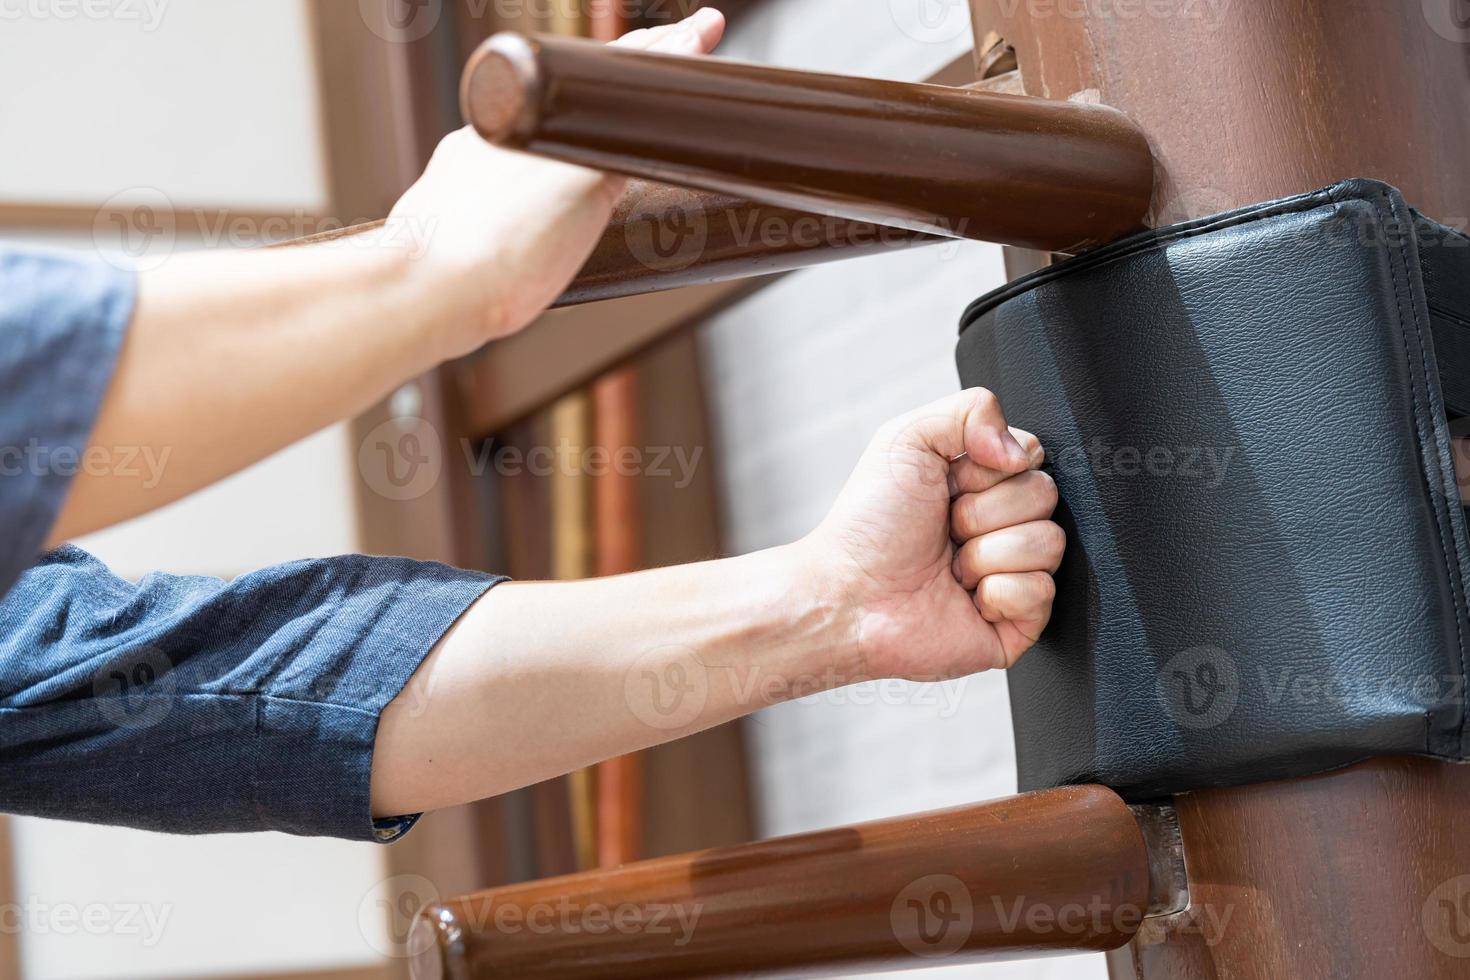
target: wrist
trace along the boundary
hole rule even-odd
[[[433,275],[414,240],[395,233],[392,220],[380,228],[309,245],[291,257],[297,269],[306,268],[310,259],[322,284],[318,291],[340,297],[364,332],[359,339],[372,344],[381,359],[392,367],[390,383],[396,384],[434,368],[447,359],[446,324],[455,321],[457,310],[451,295]]]
[[[483,263],[455,259],[455,249],[434,246],[435,225],[414,215],[394,212],[381,227],[357,237],[371,254],[375,265],[364,294],[373,296],[382,309],[394,315],[416,346],[411,356],[421,371],[472,352],[484,340],[487,281]]]
[[[773,577],[779,588],[782,615],[795,653],[788,661],[790,695],[784,701],[869,679],[861,656],[859,638],[860,609],[855,599],[857,592],[841,575],[817,541],[810,537],[766,552],[777,569]]]

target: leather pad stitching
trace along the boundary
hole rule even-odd
[[[1434,381],[1430,373],[1423,329],[1414,295],[1409,295],[1407,302],[1417,342],[1419,367],[1424,386],[1411,385],[1421,467],[1435,515],[1435,527],[1455,608],[1456,648],[1460,678],[1465,678],[1465,640],[1463,626],[1465,607],[1459,566],[1448,545],[1445,524],[1451,524],[1448,537],[1453,537],[1454,530],[1444,502],[1445,473],[1437,439],[1437,421],[1431,404],[1426,412],[1420,396],[1433,391]],[[1402,280],[1412,276],[1411,258],[1404,236],[1398,236],[1397,245],[1384,248],[1399,263],[1390,268],[1399,315],[1397,325],[1403,338],[1406,356],[1412,365],[1414,358],[1409,349],[1407,333],[1404,329],[1403,309],[1406,304]],[[1392,219],[1397,217],[1394,196],[1385,188],[1377,193],[1379,214]],[[1457,747],[1464,742],[1465,712],[1462,706],[1456,738]],[[1426,441],[1422,428],[1427,425],[1431,439]],[[1426,746],[1429,751],[1435,751],[1429,744],[1426,729]]]

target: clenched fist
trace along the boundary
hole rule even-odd
[[[998,399],[988,390],[972,388],[890,422],[875,436],[824,523],[800,544],[848,611],[850,668],[856,676],[938,680],[1011,665],[1037,640],[1049,619],[1055,590],[1052,577],[1062,558],[1066,535],[1050,518],[1058,500],[1055,483],[1039,469],[1044,453],[1035,435],[1008,427]]]

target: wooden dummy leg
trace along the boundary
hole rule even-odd
[[[410,944],[415,977],[424,980],[572,980],[606,977],[779,977],[844,975],[871,969],[895,969],[1117,948],[1136,932],[1150,906],[1152,868],[1144,832],[1122,799],[1100,786],[1078,786],[861,825],[670,857],[487,891],[431,906],[419,915]]]
[[[1064,1],[1039,5],[971,0],[980,52],[1005,43],[1014,48],[1025,92],[1054,98],[1097,98],[1128,113],[1148,135],[1159,168],[1152,223],[1167,223],[1319,187],[1349,176],[1378,178],[1397,185],[1414,206],[1453,224],[1470,215],[1470,184],[1463,165],[1470,153],[1470,87],[1464,82],[1470,29],[1455,31],[1451,1],[1357,3],[1350,18],[1333,0],[1274,0],[1270,3],[1127,4]],[[1131,944],[1108,958],[1115,980],[1445,980],[1470,976],[1470,810],[1470,767],[1406,758],[1384,758],[1316,777],[1189,794],[1175,799],[1190,875],[1192,910],[1166,920],[1151,920]]]

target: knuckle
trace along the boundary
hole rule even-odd
[[[1059,493],[1055,481],[1049,474],[1039,471],[1032,471],[1031,478],[1037,498],[1037,504],[1049,513],[1054,510],[1059,501]]]
[[[982,538],[976,536],[969,536],[957,545],[956,557],[962,564],[973,561],[978,556]]]
[[[1038,546],[1048,557],[1059,558],[1065,549],[1066,541],[1065,533],[1059,525],[1051,521],[1039,522],[1037,526]]]
[[[985,560],[983,548],[984,537],[974,537],[966,541],[959,550],[959,562],[962,572],[968,577],[976,577]]]
[[[1056,598],[1056,583],[1052,575],[1043,573],[1037,576],[1034,584],[1039,604],[1048,607]]]
[[[978,536],[984,525],[984,506],[979,493],[970,494],[965,498],[963,522],[971,536]]]
[[[968,537],[973,527],[970,517],[972,510],[971,495],[964,495],[957,498],[951,506],[951,528],[957,534],[963,537]]]
[[[1006,593],[1004,585],[996,580],[996,576],[989,576],[979,582],[976,591],[976,600],[980,610],[990,618],[1005,618],[1008,614],[1012,603]]]
[[[996,581],[996,586],[1007,601],[1003,604],[1016,616],[1030,617],[1047,608],[1054,598],[1054,582],[1049,574],[1043,572],[1012,576]]]

